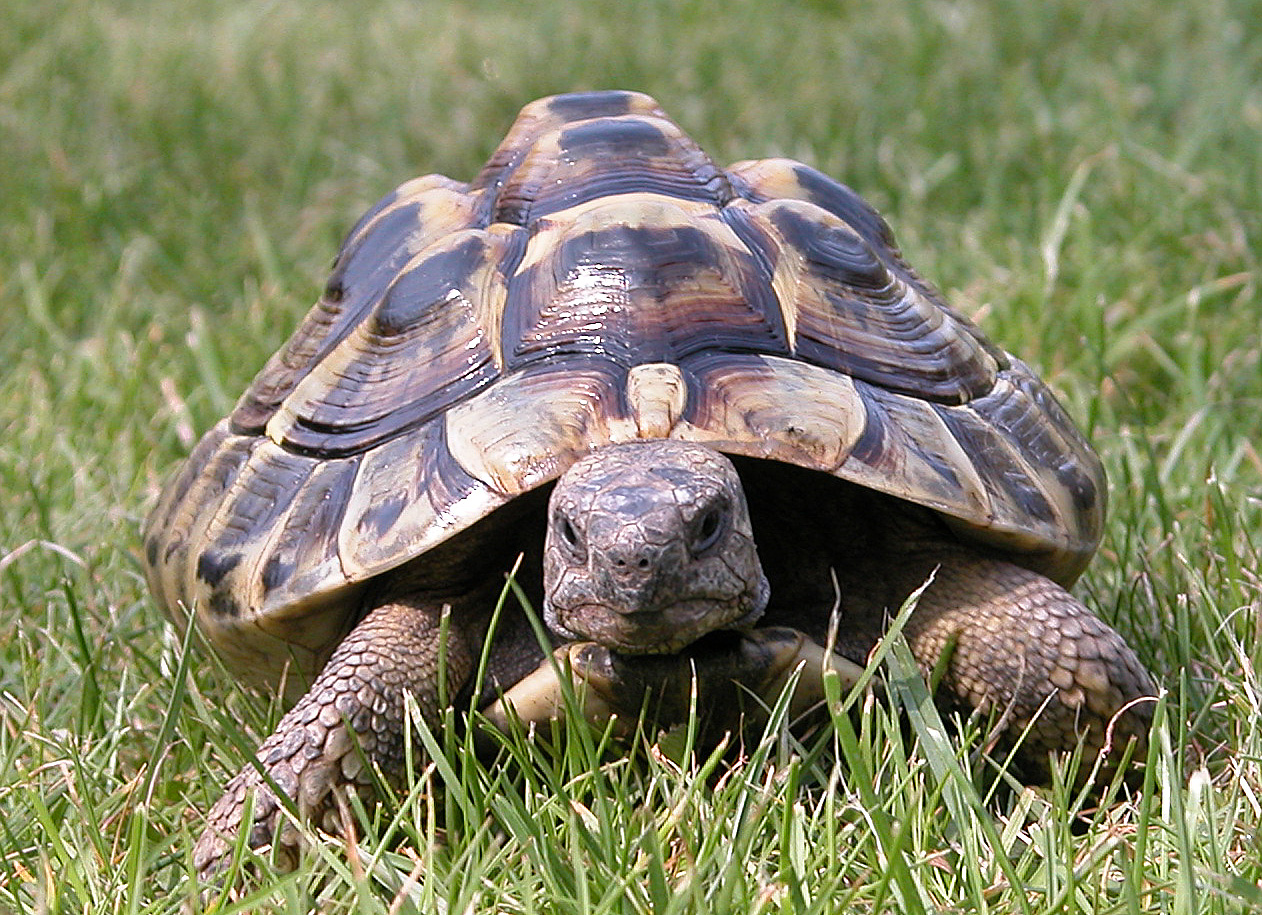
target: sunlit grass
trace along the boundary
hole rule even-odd
[[[509,739],[500,766],[486,767],[456,745],[443,772],[419,773],[417,791],[367,816],[376,821],[354,854],[329,840],[305,869],[221,910],[325,912],[1244,911],[1262,904],[1262,8],[1256,2],[10,3],[0,32],[0,912],[196,912],[190,849],[203,811],[281,710],[240,691],[201,653],[184,655],[147,595],[136,553],[140,520],[163,475],[227,409],[315,297],[341,235],[380,194],[427,170],[470,178],[506,129],[518,107],[551,91],[619,86],[652,93],[721,162],[770,155],[796,156],[838,177],[877,204],[916,267],[989,334],[1035,366],[1087,428],[1111,475],[1111,518],[1100,554],[1078,591],[1138,648],[1168,688],[1145,792],[1096,811],[1063,784],[1036,791],[1012,789],[977,751],[970,727],[940,730],[912,690],[872,703],[801,745],[774,731],[735,768],[702,755],[682,760],[676,741],[605,754],[591,735],[535,744]],[[423,790],[426,776],[448,783],[441,796]]]

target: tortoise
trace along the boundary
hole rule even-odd
[[[1106,507],[1103,466],[1053,395],[1024,362],[990,342],[905,263],[884,219],[851,189],[794,160],[746,160],[722,170],[644,94],[598,92],[552,96],[527,105],[471,185],[432,175],[408,181],[371,208],[347,235],[319,303],[164,487],[143,533],[149,586],[181,627],[194,622],[231,669],[252,682],[299,684],[300,697],[211,811],[194,860],[211,873],[244,827],[252,846],[296,854],[271,784],[291,795],[304,816],[327,820],[340,790],[368,791],[367,760],[391,778],[402,771],[405,693],[434,725],[446,701],[529,708],[553,671],[546,650],[554,646],[605,701],[595,714],[637,711],[647,689],[665,695],[696,675],[704,703],[724,705],[733,685],[766,696],[801,659],[862,665],[902,602],[929,580],[904,630],[919,665],[942,672],[937,688],[943,706],[999,714],[1030,760],[1061,750],[1144,739],[1154,681],[1127,643],[1068,592],[1098,546]],[[521,588],[542,610],[553,645],[541,645],[524,611],[509,607],[489,634],[495,601],[515,564]],[[488,637],[486,681],[471,682]]]

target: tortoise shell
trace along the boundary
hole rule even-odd
[[[166,486],[146,525],[145,552],[153,593],[178,614],[190,607],[215,646],[240,667],[273,663],[277,654],[325,651],[347,629],[363,584],[413,559],[522,494],[552,481],[583,454],[606,443],[665,437],[700,442],[720,451],[799,465],[934,509],[963,537],[1003,551],[1014,561],[1069,585],[1098,545],[1105,504],[1102,465],[1049,391],[1022,362],[990,343],[903,262],[886,222],[853,191],[805,165],[784,158],[741,162],[722,170],[644,94],[602,92],[546,98],[526,107],[478,177],[468,186],[437,175],[408,181],[372,208],[349,233],[321,299],[224,420],[210,430]]]

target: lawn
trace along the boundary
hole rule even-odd
[[[1258,1],[893,0],[880,4],[730,0],[558,3],[9,2],[0,42],[0,606],[9,622],[0,633],[0,912],[791,912],[1234,912],[1262,907],[1262,580],[1262,30]],[[503,765],[486,768],[455,742],[439,755],[443,797],[418,790],[378,812],[353,854],[328,838],[296,875],[262,873],[244,902],[199,895],[190,853],[202,813],[282,710],[235,687],[204,653],[185,653],[143,586],[137,529],[163,478],[234,400],[315,299],[341,237],[365,208],[404,179],[429,171],[469,180],[526,101],[552,92],[613,86],[647,91],[720,162],[786,154],[852,185],[887,216],[909,261],[998,342],[1037,368],[1097,445],[1109,473],[1111,507],[1105,543],[1076,590],[1124,634],[1166,686],[1143,791],[1097,808],[1061,783],[1031,791],[1000,785],[970,726],[942,731],[914,682],[799,745],[774,728],[737,768],[691,753],[681,734],[612,755],[590,734],[507,743]],[[897,680],[899,652],[890,652],[884,674]]]

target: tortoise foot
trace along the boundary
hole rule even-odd
[[[405,696],[412,695],[422,716],[436,726],[439,715],[439,671],[445,670],[453,694],[469,675],[472,664],[467,642],[459,626],[442,627],[443,607],[403,600],[384,603],[371,611],[339,646],[310,689],[284,717],[259,749],[255,763],[243,767],[211,810],[194,852],[195,867],[204,878],[227,869],[230,854],[246,829],[245,843],[252,849],[270,854],[281,867],[291,870],[300,858],[301,842],[296,822],[313,823],[334,832],[342,831],[338,803],[352,791],[369,800],[373,795],[376,771],[389,782],[400,781],[404,768]],[[291,800],[297,822],[288,815],[275,789]]]
[[[588,721],[601,727],[613,719],[634,723],[647,703],[654,722],[665,727],[686,722],[693,704],[708,717],[710,727],[735,728],[741,715],[775,703],[794,675],[798,676],[790,707],[791,717],[803,713],[823,699],[825,672],[839,676],[844,686],[854,685],[863,669],[819,646],[797,630],[785,627],[768,627],[745,632],[728,631],[711,634],[680,653],[668,655],[624,655],[592,642],[571,643],[557,650],[556,654],[482,712],[494,727],[505,731],[514,717],[529,726],[562,719],[567,686],[581,703],[581,712]]]

